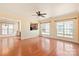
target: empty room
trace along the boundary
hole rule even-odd
[[[77,3],[0,3],[0,56],[79,56],[79,4]]]

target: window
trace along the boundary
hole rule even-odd
[[[57,25],[57,36],[63,36],[63,22],[58,22]]]
[[[44,23],[42,24],[41,25],[41,34],[45,34],[49,35],[50,33],[50,23]]]
[[[73,29],[74,25],[73,21],[60,21],[62,22],[57,22],[57,36],[66,37],[73,38],[73,31],[74,27]]]
[[[8,24],[8,34],[13,34],[14,32],[13,24]]]
[[[8,26],[6,24],[2,24],[2,34],[8,34],[7,29],[8,31]]]
[[[67,37],[73,37],[73,21],[66,21],[68,22],[64,22],[64,36]]]
[[[1,32],[3,32],[0,34],[5,35],[12,35],[14,31],[13,24],[6,24],[5,23],[1,24],[2,26]]]

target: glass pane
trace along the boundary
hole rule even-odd
[[[7,33],[8,26],[6,24],[2,24],[2,34],[8,34],[8,31]]]
[[[73,35],[73,21],[67,21],[65,22],[64,23],[64,36],[67,37],[72,37]]]
[[[67,37],[72,38],[73,36],[73,31],[74,27],[73,29],[74,25],[73,21],[63,21],[61,22],[57,22],[57,36]]]
[[[12,35],[13,33],[13,29],[9,29],[8,31],[9,32],[7,33]]]
[[[48,34],[49,36],[50,32],[50,23],[45,23],[41,24],[41,33],[44,34]]]
[[[0,28],[0,36],[2,34],[2,30]]]
[[[63,22],[57,22],[57,36],[63,36]]]
[[[13,29],[13,24],[9,24],[8,27],[9,25],[9,29]]]
[[[7,34],[7,30],[3,29],[2,32],[2,34]]]
[[[13,34],[13,29],[14,31],[13,24],[10,24],[6,23],[8,24],[4,23],[6,24],[2,24],[2,34],[11,35]]]

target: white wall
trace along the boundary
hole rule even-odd
[[[35,37],[39,36],[39,30],[36,30],[30,31],[30,24],[33,23],[38,23],[39,25],[38,21],[34,20],[25,20],[21,21],[21,36],[22,34],[21,38],[24,39],[26,39]],[[38,28],[39,28],[39,27],[38,26]]]

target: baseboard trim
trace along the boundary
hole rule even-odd
[[[49,37],[39,36],[35,36],[37,37],[25,38],[21,40],[23,40],[34,39],[32,38],[42,37],[46,38],[51,39],[62,41],[68,42],[76,44],[79,44],[79,42],[75,42],[66,40],[60,39]]]
[[[21,40],[26,40],[36,38],[41,36],[37,36],[35,37],[25,38]]]
[[[66,40],[54,38],[49,37],[39,36],[42,37],[50,39],[58,40],[68,42],[76,44],[79,44],[79,42],[75,42]]]

